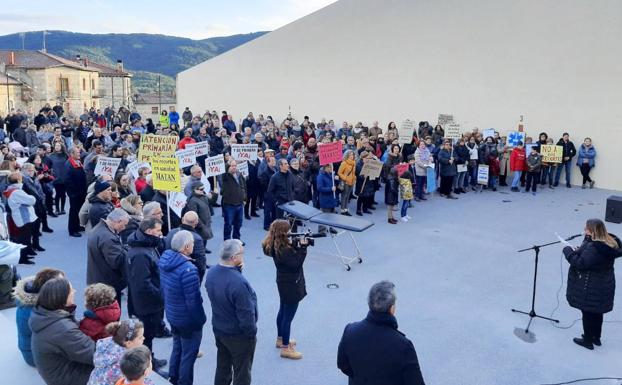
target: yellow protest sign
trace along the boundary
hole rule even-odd
[[[181,192],[181,182],[179,164],[179,160],[174,157],[170,158],[154,157],[151,158],[152,172],[153,188],[157,190],[175,192]]]
[[[563,146],[551,145],[542,145],[541,148],[542,162],[549,163],[561,163],[563,155]]]
[[[153,157],[173,157],[175,152],[177,149],[177,145],[179,138],[177,135],[169,135],[171,136],[149,134],[141,136],[138,154],[138,162],[150,162]]]

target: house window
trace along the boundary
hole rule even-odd
[[[91,89],[94,90],[95,90],[95,81],[93,78],[91,81]]]
[[[155,106],[151,107],[151,113],[154,115],[158,115],[159,113],[159,107]]]
[[[68,78],[64,78],[60,77],[58,82],[57,84],[58,88],[58,92],[61,96],[62,97],[67,97],[69,94],[69,87]]]
[[[83,91],[87,90],[86,89],[86,79],[83,78],[82,85]]]

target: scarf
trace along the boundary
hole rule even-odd
[[[80,160],[76,160],[71,157],[68,159],[72,167],[72,168],[77,169],[83,168],[82,164]]]

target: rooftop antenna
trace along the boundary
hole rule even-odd
[[[43,48],[42,52],[46,53],[47,52],[46,47],[46,35],[49,35],[50,33],[46,31],[43,31]]]

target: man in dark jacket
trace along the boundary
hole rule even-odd
[[[395,312],[396,295],[394,283],[387,281],[382,281],[373,285],[369,292],[368,303],[370,311],[364,320],[347,325],[345,329],[338,348],[337,367],[349,377],[349,385],[375,384],[390,385],[425,385],[420,369],[416,352],[411,341],[399,332]]]
[[[206,263],[206,255],[207,251],[204,245],[205,243],[201,236],[197,233],[196,228],[199,224],[199,218],[197,213],[193,211],[188,211],[183,216],[181,220],[182,222],[180,226],[170,231],[165,240],[165,249],[171,249],[172,238],[180,231],[183,230],[189,231],[192,235],[194,239],[194,247],[190,257],[191,262],[197,267],[199,274],[200,282],[202,282],[205,272],[208,267]]]
[[[293,194],[294,190],[293,183],[294,183],[293,178],[289,170],[289,164],[287,158],[280,158],[278,162],[279,171],[274,174],[270,179],[267,192],[273,199],[276,212],[276,219],[279,219],[283,217],[283,211],[278,208],[279,205],[292,201],[294,199]]]
[[[574,144],[569,139],[569,133],[564,133],[561,139],[557,142],[557,146],[562,146],[563,148],[562,163],[558,165],[556,171],[554,187],[558,186],[561,175],[562,169],[565,169],[566,187],[569,188],[571,187],[570,181],[571,179],[572,159],[576,154],[576,149]]]
[[[129,216],[125,210],[118,208],[110,213],[95,226],[88,238],[87,247],[87,284],[100,283],[104,283],[115,288],[117,295],[116,300],[121,304],[121,299],[122,291],[127,285],[124,273],[127,252],[122,243],[119,234],[126,226],[129,221]]]
[[[273,151],[269,150],[265,152],[265,156],[258,168],[258,178],[260,186],[260,194],[263,195],[264,223],[264,230],[268,231],[270,225],[273,221],[275,219],[276,213],[273,196],[267,192],[271,178],[276,172],[276,162]]]
[[[161,286],[165,307],[166,317],[170,324],[173,335],[173,349],[171,353],[169,368],[170,383],[188,385],[193,384],[194,363],[197,357],[202,337],[202,330],[206,320],[201,297],[198,270],[190,261],[194,245],[194,239],[190,232],[182,230],[173,236],[171,243],[172,249],[165,251],[158,263],[160,270]]]
[[[71,237],[81,237],[80,231],[84,231],[84,228],[80,226],[79,217],[79,211],[86,198],[87,192],[87,188],[86,175],[80,159],[81,154],[79,148],[73,147],[70,152],[70,155],[65,164],[65,170],[63,180],[64,184],[68,186],[67,191],[70,202],[70,208],[68,220],[68,230]]]
[[[111,212],[113,211],[114,207],[111,202],[112,196],[111,184],[107,181],[97,180],[94,185],[93,195],[89,198],[90,206],[88,214],[89,214],[89,221],[92,227],[94,227]]]
[[[242,268],[244,261],[244,247],[240,240],[232,239],[224,241],[220,254],[220,264],[212,267],[207,274],[205,286],[209,297],[212,309],[212,325],[217,347],[217,364],[214,385],[227,385],[232,383],[238,385],[250,385],[252,364],[255,350],[257,328],[256,323],[258,318],[257,307],[257,298],[255,292],[246,279],[242,274]]]
[[[131,304],[132,311],[144,325],[144,345],[148,347],[153,355],[152,341],[159,333],[163,319],[164,305],[160,289],[160,274],[157,263],[164,248],[162,238],[162,221],[155,218],[149,218],[142,221],[138,230],[128,237],[129,248],[125,266],[128,285],[128,309]],[[166,361],[153,358],[153,365],[156,370],[166,365]]]
[[[222,210],[224,218],[224,241],[231,238],[240,239],[240,229],[242,225],[243,217],[244,204],[246,200],[246,180],[241,174],[237,172],[237,161],[231,160],[228,164],[227,172],[222,177],[222,184],[221,188],[222,194]]]

